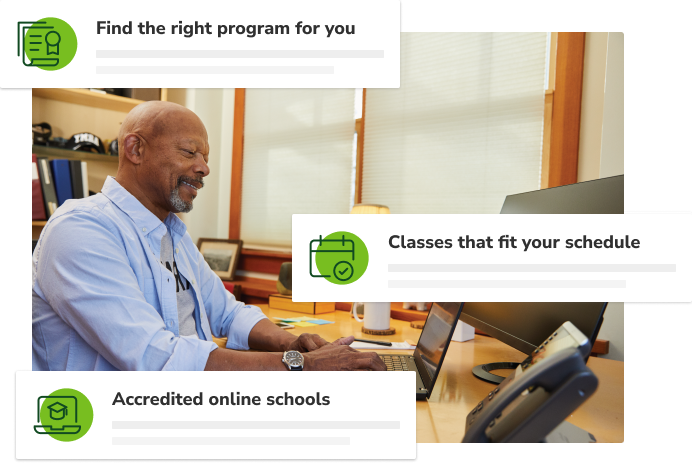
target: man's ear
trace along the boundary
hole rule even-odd
[[[138,135],[134,133],[130,133],[125,136],[122,144],[124,155],[128,160],[134,164],[138,165],[142,163],[142,156],[144,144],[142,139]]]

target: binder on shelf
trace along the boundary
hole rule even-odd
[[[46,218],[50,218],[57,208],[58,204],[53,178],[47,158],[37,158],[39,176],[41,184],[44,200]]]
[[[79,199],[84,197],[83,189],[82,176],[82,172],[81,161],[77,160],[69,160],[71,182],[72,188],[72,195],[74,199]]]
[[[41,182],[38,169],[37,156],[32,153],[32,220],[46,220],[46,211],[44,203]]]
[[[87,162],[83,161],[81,163],[81,171],[82,181],[83,193],[84,197],[88,197],[89,195],[88,177],[87,168]]]
[[[72,187],[70,175],[70,169],[69,160],[65,159],[55,159],[51,161],[51,169],[55,185],[55,189],[57,197],[58,206],[61,206],[65,201],[73,198],[72,193]]]

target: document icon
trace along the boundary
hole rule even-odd
[[[50,26],[44,21],[36,22],[18,22],[18,55],[21,55],[25,66],[57,66],[59,63],[59,46],[61,38],[54,26]]]
[[[63,68],[70,63],[76,54],[77,46],[77,37],[71,26],[58,18],[48,17],[37,21],[29,22],[17,22],[17,55],[22,57],[22,63],[28,67],[35,67],[46,70],[55,70]]]

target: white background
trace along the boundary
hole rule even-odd
[[[317,0],[267,0],[260,2],[227,1],[222,4],[206,0],[198,0],[193,3],[175,0],[164,3],[121,0],[114,4],[82,4],[83,8],[66,8],[65,2],[40,0],[31,2],[3,2],[0,20],[0,57],[3,63],[0,79],[1,87],[95,87],[121,87],[124,83],[134,87],[193,87],[216,88],[251,87],[364,87],[399,87],[399,2],[392,0],[356,0],[329,3]],[[56,71],[44,71],[34,67],[25,67],[17,53],[17,21],[36,21],[46,17],[55,17],[67,22],[76,31],[78,42],[77,54],[68,66]],[[384,50],[384,58],[298,59],[116,59],[96,58],[96,50]],[[334,66],[334,74],[195,74],[196,68],[206,66]],[[258,34],[253,37],[234,33],[218,37],[217,26],[223,25],[289,25],[291,34],[283,35]],[[96,74],[96,66],[175,66],[179,74]],[[171,25],[178,25],[180,21],[189,25],[210,23],[212,35],[194,35],[189,38],[173,32]],[[111,25],[124,25],[132,20],[132,34],[108,35],[104,31],[97,33],[97,21],[110,21]],[[164,35],[140,34],[137,24],[146,22],[167,27]],[[327,38],[326,25],[355,25],[355,35],[333,34]],[[295,26],[300,20],[305,25],[321,25],[314,34],[297,34]]]
[[[207,374],[191,372],[172,373],[168,372],[102,373],[76,372],[71,373],[22,371],[17,373],[16,447],[18,459],[248,459],[257,458],[290,459],[304,458],[321,459],[388,458],[415,459],[415,376],[413,372],[389,372],[383,375],[372,373],[324,373],[296,372],[266,373],[244,372],[222,374],[233,377],[211,377]],[[65,387],[77,389],[90,399],[94,413],[93,424],[87,433],[75,442],[62,443],[47,435],[35,434],[34,427],[37,423],[37,398]],[[400,422],[400,429],[294,429],[250,430],[216,429],[112,429],[112,421],[339,421]],[[202,446],[188,447],[111,445],[113,438],[189,437],[194,438],[245,437],[249,438],[272,437],[286,438],[319,437],[350,437],[350,445],[298,446]],[[165,396],[168,391],[192,397],[202,394],[203,405],[131,406],[113,403],[118,392],[125,398],[129,396]],[[292,396],[329,396],[329,405],[267,405],[267,396],[284,396],[285,392]],[[228,396],[232,393],[261,398],[261,405],[214,406],[209,403],[210,396]],[[354,410],[354,404],[365,392],[378,395]]]
[[[691,214],[581,215],[479,215],[415,215],[392,214],[388,215],[293,215],[293,301],[377,302],[428,301],[528,301],[692,302],[692,264],[688,239],[683,238],[692,218]],[[338,231],[349,231],[365,241],[369,256],[368,268],[360,279],[348,285],[336,285],[323,278],[311,278],[309,270],[310,242]],[[676,264],[675,272],[388,272],[391,264]],[[498,281],[548,281],[552,284],[561,281],[626,281],[626,288],[443,288],[389,288],[389,281],[425,281],[429,280],[489,282]],[[585,235],[591,239],[623,238],[636,239],[641,243],[639,249],[566,249],[566,239],[581,239]],[[389,242],[392,235],[403,236],[407,239],[452,239],[452,248],[415,249],[391,248]],[[468,236],[474,240],[492,237],[493,248],[460,249],[457,238]],[[524,249],[523,239],[559,240],[556,248]],[[517,249],[500,248],[498,240],[503,234],[517,238]],[[313,274],[320,274],[315,265],[313,260]],[[350,255],[344,254],[343,260],[350,261]],[[394,245],[401,246],[398,238]]]

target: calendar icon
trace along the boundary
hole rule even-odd
[[[321,235],[316,239],[310,240],[310,276],[316,278],[330,278],[332,276],[340,281],[347,281],[353,277],[354,272],[353,263],[356,258],[355,252],[356,248],[355,242],[351,239],[342,234],[341,238],[323,239]],[[340,253],[333,267],[331,274],[317,274],[313,273],[313,259],[320,253]]]

